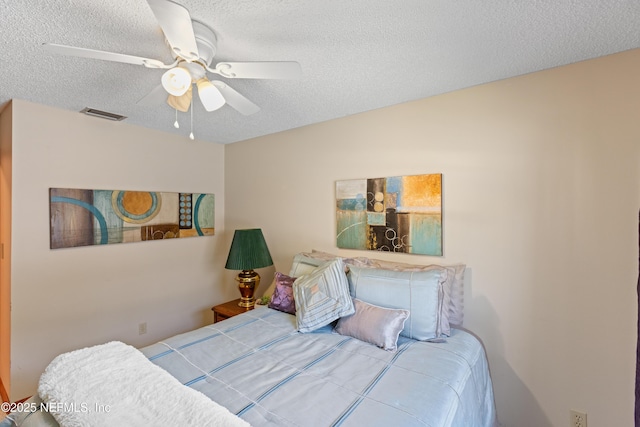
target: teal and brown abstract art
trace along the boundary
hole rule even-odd
[[[442,256],[442,174],[437,174],[420,175],[336,181],[337,233],[337,248],[398,252],[438,256]]]
[[[210,235],[214,235],[215,203],[214,194],[158,192],[50,188],[50,249],[92,245],[119,243]]]

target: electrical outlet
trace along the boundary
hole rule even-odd
[[[571,410],[570,413],[570,427],[587,427],[587,414],[579,411]]]
[[[142,335],[147,333],[147,323],[145,322],[139,324],[139,335]]]

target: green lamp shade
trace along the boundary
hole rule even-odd
[[[232,270],[249,270],[271,266],[273,262],[263,235],[261,229],[244,229],[235,231],[225,268]]]

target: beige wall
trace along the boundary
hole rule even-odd
[[[586,411],[592,426],[627,426],[632,424],[637,311],[635,286],[638,272],[638,241],[640,113],[640,49],[621,54],[541,72],[226,146],[226,229],[250,226],[262,227],[278,271],[288,271],[293,254],[314,248],[343,254],[372,255],[362,252],[339,250],[335,248],[335,180],[442,172],[444,189],[444,258],[389,254],[384,258],[415,263],[464,261],[468,265],[466,285],[466,326],[477,333],[486,345],[495,386],[498,413],[504,427],[568,426],[570,408]]]
[[[12,128],[11,123],[12,109],[6,105],[0,112],[0,376],[6,389],[10,390],[11,386],[10,365],[10,352],[11,348],[10,337],[11,318],[10,313],[11,290],[10,285],[10,273],[11,269],[10,260],[10,251],[3,252],[3,247],[6,242],[10,242],[11,230],[11,216],[10,203],[6,203],[11,199],[11,140]]]
[[[54,356],[62,352],[112,340],[120,340],[135,346],[141,346],[212,322],[211,306],[235,295],[221,280],[227,248],[223,248],[225,198],[224,191],[224,146],[199,141],[129,125],[124,122],[112,122],[14,99],[12,107],[13,176],[12,231],[12,398],[16,399],[34,393],[39,375]],[[48,191],[50,187],[214,193],[216,197],[216,236],[158,242],[145,242],[50,250]],[[147,321],[148,334],[139,335],[137,325]]]

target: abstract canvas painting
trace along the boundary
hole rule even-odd
[[[50,216],[50,249],[92,245],[98,245],[210,235],[214,235],[215,201],[214,194],[104,190],[49,188]]]
[[[398,252],[438,256],[442,256],[442,174],[437,174],[418,175],[336,181],[337,229],[337,248]]]

